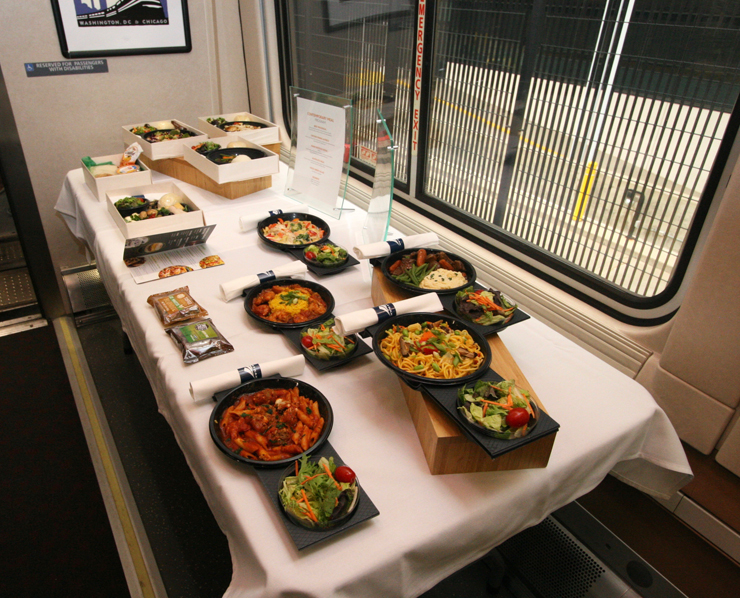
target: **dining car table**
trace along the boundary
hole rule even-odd
[[[288,265],[297,258],[266,244],[254,230],[241,230],[239,217],[259,215],[278,209],[316,214],[331,225],[331,241],[350,250],[361,243],[365,213],[359,208],[343,211],[339,220],[284,196],[285,172],[275,175],[271,187],[233,201],[155,172],[153,183],[174,182],[203,210],[207,224],[216,226],[207,242],[208,253],[220,256],[225,264],[143,283],[137,282],[123,260],[124,238],[106,206],[86,185],[81,168],[67,173],[55,208],[78,239],[82,240],[93,254],[104,285],[153,390],[158,409],[172,429],[195,478],[229,544],[234,572],[225,597],[417,596],[504,541],[593,489],[609,473],[651,495],[667,498],[691,479],[691,471],[679,439],[665,414],[643,386],[532,316],[501,331],[498,335],[559,428],[546,467],[527,469],[432,475],[396,374],[371,351],[339,367],[319,371],[308,363],[295,378],[318,389],[331,404],[334,419],[328,442],[339,458],[356,472],[372,512],[359,523],[305,547],[288,528],[261,471],[229,457],[217,447],[208,429],[215,402],[210,397],[193,399],[189,385],[251,365],[300,355],[300,350],[284,335],[247,315],[241,296],[226,302],[219,288],[223,283]],[[184,364],[182,353],[164,329],[147,297],[185,286],[235,350],[192,364]],[[305,275],[331,291],[335,304],[333,314],[340,315],[371,307],[372,272],[366,259],[332,276]]]

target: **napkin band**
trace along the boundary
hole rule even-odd
[[[376,306],[372,308],[377,316],[377,322],[380,323],[398,314],[395,306],[391,303],[380,306]]]
[[[261,368],[259,364],[253,364],[248,366],[242,367],[237,370],[242,384],[252,380],[262,378],[262,372]]]
[[[386,242],[390,248],[390,252],[393,253],[403,250],[405,246],[403,239],[399,238],[394,240],[387,240]]]
[[[273,270],[269,270],[262,273],[259,273],[256,275],[259,280],[259,284],[275,280],[277,277]]]
[[[272,210],[268,211],[269,216],[274,216],[279,215],[283,213],[283,210],[281,209],[275,209],[277,210]]]

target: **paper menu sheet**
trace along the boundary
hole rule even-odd
[[[134,280],[138,284],[182,274],[211,267],[219,266],[225,263],[223,259],[217,255],[205,244],[171,250],[166,252],[143,256],[139,256],[125,260]]]
[[[346,109],[302,98],[297,98],[297,134],[295,167],[292,183],[292,189],[320,201],[334,205],[339,194],[345,152],[346,134]]]

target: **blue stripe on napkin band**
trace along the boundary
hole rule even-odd
[[[378,318],[378,324],[396,315],[396,307],[392,304],[386,304],[379,306],[373,308]]]
[[[275,271],[269,270],[263,273],[258,273],[257,276],[261,284],[262,283],[270,281],[275,280],[277,277],[274,272]]]
[[[275,209],[277,210],[272,210],[268,212],[270,216],[274,216],[282,214],[284,212],[280,209]]]
[[[402,239],[397,239],[393,240],[386,241],[390,248],[391,254],[396,252],[404,249],[405,247],[404,243]]]
[[[259,364],[255,364],[243,367],[238,369],[238,372],[240,377],[241,383],[245,383],[251,380],[261,378],[262,374],[261,368]]]

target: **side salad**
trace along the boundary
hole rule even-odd
[[[500,291],[476,289],[471,286],[457,292],[455,299],[455,304],[458,315],[475,323],[486,326],[507,323],[512,317],[518,306],[507,299]]]
[[[348,257],[348,253],[345,249],[330,243],[314,244],[308,246],[304,251],[304,255],[307,260],[321,266],[327,267],[340,265],[346,261]]]
[[[356,342],[352,337],[339,335],[333,332],[334,319],[332,318],[317,326],[304,329],[301,332],[301,344],[305,351],[316,358],[326,360],[346,357],[352,353],[356,347]]]
[[[464,417],[471,423],[483,427],[491,436],[501,439],[512,439],[524,437],[537,421],[537,408],[529,392],[516,386],[514,379],[496,383],[489,381],[478,381],[472,386],[463,386],[458,392],[458,408]]]
[[[300,460],[295,462],[295,475],[285,475],[278,493],[280,501],[288,517],[298,524],[308,528],[328,528],[344,522],[353,512],[358,503],[359,491],[355,473],[349,467],[336,465],[333,458],[321,457],[317,462],[304,455]]]

